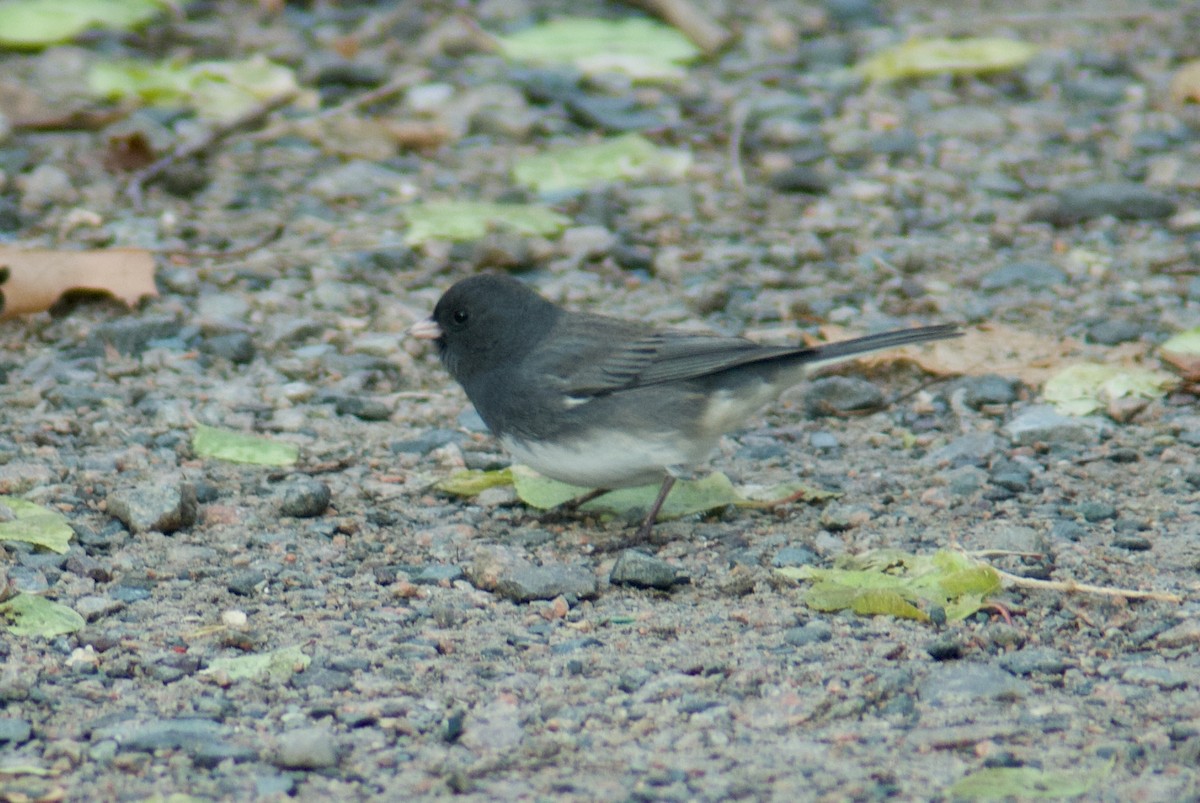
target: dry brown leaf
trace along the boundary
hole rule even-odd
[[[1200,103],[1200,60],[1195,60],[1186,63],[1177,70],[1171,80],[1169,92],[1173,102],[1180,105],[1188,103]]]
[[[991,373],[1020,379],[1024,384],[1037,387],[1060,370],[1065,359],[1078,356],[1082,345],[1074,339],[1053,340],[1038,333],[1025,331],[1001,324],[986,324],[975,328],[965,329],[962,337],[923,345],[900,348],[866,356],[859,362],[869,367],[885,366],[900,360],[911,361],[928,373],[938,376],[977,375]],[[834,327],[822,327],[821,332],[829,341],[851,337],[848,331]]]
[[[158,295],[154,280],[154,260],[151,253],[143,249],[125,248],[88,251],[59,251],[47,249],[22,249],[0,246],[0,319],[47,310],[69,291],[86,291],[107,293],[131,306],[144,297]]]

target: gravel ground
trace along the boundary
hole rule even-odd
[[[0,490],[62,511],[77,535],[65,556],[6,541],[0,549],[9,584],[74,607],[88,624],[73,636],[0,640],[0,795],[7,800],[390,799],[456,794],[472,799],[776,800],[948,799],[951,784],[984,768],[1029,767],[1094,781],[1092,800],[1197,800],[1200,753],[1200,631],[1195,607],[1200,551],[1197,397],[1179,391],[1115,419],[1061,419],[1016,375],[981,360],[962,378],[931,378],[897,363],[801,387],[727,439],[713,464],[743,486],[799,480],[843,494],[827,504],[725,512],[661,524],[644,554],[615,551],[626,522],[536,515],[501,488],[467,501],[433,493],[431,483],[459,470],[507,463],[431,353],[402,335],[453,281],[480,269],[520,270],[547,296],[579,308],[785,340],[830,323],[863,331],[914,323],[1004,324],[1047,344],[1073,340],[1084,357],[1147,352],[1173,332],[1200,324],[1200,143],[1197,110],[1169,100],[1171,74],[1196,53],[1196,5],[1013,4],[952,11],[945,3],[826,3],[701,4],[740,36],[723,56],[691,68],[678,90],[586,86],[560,74],[514,69],[486,51],[448,3],[289,5],[276,16],[247,3],[197,3],[183,19],[132,37],[97,35],[79,45],[0,57],[0,88],[51,110],[73,106],[87,64],[112,56],[232,58],[260,51],[292,66],[328,107],[383,83],[405,64],[423,69],[416,92],[368,110],[410,120],[422,92],[444,98],[434,119],[454,136],[435,148],[368,157],[364,140],[316,145],[303,136],[238,136],[151,186],[139,212],[102,164],[107,141],[132,130],[169,144],[188,119],[144,111],[99,130],[40,132],[0,124],[0,240],[28,246],[158,248],[161,295],[132,312],[98,302],[0,324]],[[620,128],[624,112],[580,113],[595,96],[615,96],[656,117],[651,139],[695,154],[688,181],[630,183],[559,200],[573,226],[554,240],[495,234],[469,245],[400,246],[402,198],[520,198],[506,172],[513,157]],[[1180,593],[1182,604],[1010,589],[1001,597],[1013,620],[986,611],[947,626],[812,611],[775,566],[827,565],[839,554],[887,546],[926,553],[948,545],[1017,552],[996,564],[1017,574]],[[872,88],[840,69],[912,33],[1014,35],[1043,48],[1028,67],[988,78],[932,78]],[[190,438],[199,423],[258,433],[300,446],[300,465],[283,471],[196,458]],[[488,31],[513,29],[553,12],[633,13],[615,6],[513,0],[458,9]],[[238,680],[222,660],[277,652],[269,672]],[[818,415],[867,393],[898,400],[868,415]],[[282,224],[280,239],[234,258],[206,259],[196,253],[240,249]],[[741,188],[733,179],[728,140],[742,119]]]

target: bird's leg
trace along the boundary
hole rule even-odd
[[[634,540],[640,542],[648,541],[659,512],[676,481],[676,477],[668,473],[664,478],[657,497],[635,535]]]
[[[595,489],[565,502],[558,506],[558,509],[564,512],[572,512],[577,510],[585,504],[609,492],[609,489]]]

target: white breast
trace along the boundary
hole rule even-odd
[[[703,460],[711,449],[712,443],[690,447],[672,435],[637,436],[626,433],[607,433],[556,444],[534,443],[505,436],[500,439],[501,444],[512,456],[515,462],[527,465],[545,476],[570,484],[592,489],[602,488],[611,489],[659,483],[672,467],[690,466]]]

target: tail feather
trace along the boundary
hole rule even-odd
[[[814,347],[811,359],[805,361],[809,369],[822,365],[834,363],[870,353],[919,343],[960,337],[963,333],[958,325],[951,324],[941,324],[929,326],[890,331]]]

